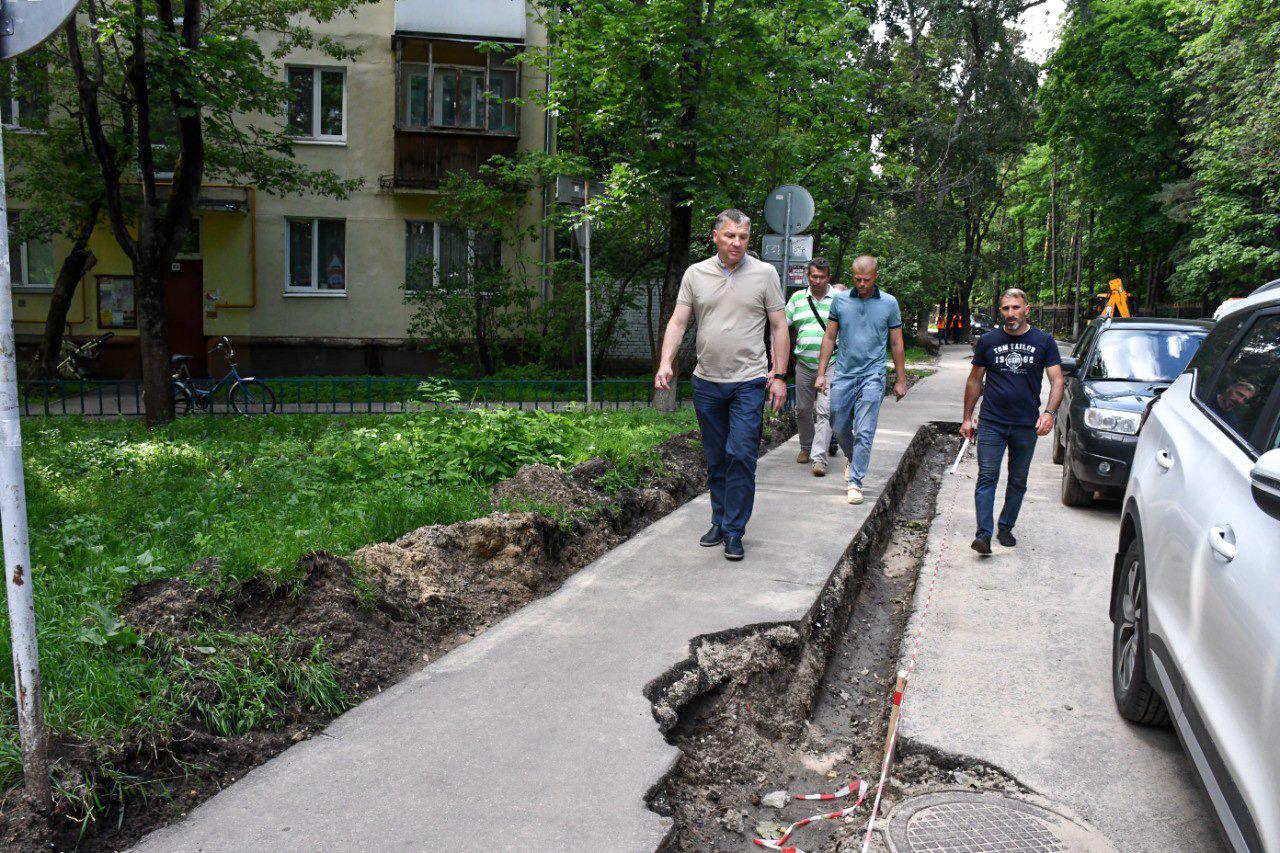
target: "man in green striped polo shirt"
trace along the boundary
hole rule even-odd
[[[825,476],[831,431],[829,394],[825,391],[819,393],[815,385],[821,348],[833,295],[830,286],[830,265],[826,259],[814,257],[807,268],[808,288],[794,292],[786,306],[785,317],[795,334],[797,424],[801,449],[796,461],[801,464],[812,463],[813,476]]]

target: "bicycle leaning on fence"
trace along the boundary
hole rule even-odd
[[[225,387],[230,408],[237,414],[274,413],[277,409],[277,400],[274,392],[267,384],[251,377],[242,377],[234,360],[234,351],[228,338],[224,337],[210,350],[210,354],[221,351],[227,359],[228,369],[227,374],[207,388],[201,388],[191,376],[188,364],[193,357],[188,355],[173,355],[170,363],[177,369],[172,377],[175,411],[179,415],[190,414],[197,409],[207,412],[212,410],[215,395]]]

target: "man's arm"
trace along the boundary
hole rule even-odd
[[[819,392],[829,390],[829,385],[826,376],[829,361],[834,351],[838,335],[838,322],[829,318],[821,347],[818,372],[816,376],[815,385]]]
[[[960,430],[961,435],[972,440],[976,435],[976,425],[973,420],[973,411],[982,392],[985,367],[973,366],[967,380],[965,389],[963,421]]]
[[[655,389],[667,390],[674,375],[673,363],[693,312],[690,306],[677,304],[665,330],[661,353],[660,363],[654,379]]]
[[[900,400],[907,394],[908,386],[905,370],[905,347],[901,325],[899,327],[889,330],[889,338],[893,362],[895,367],[896,379],[893,390],[896,400]]]
[[[1041,414],[1037,422],[1036,431],[1038,436],[1046,436],[1053,428],[1056,414],[1064,396],[1064,378],[1061,365],[1057,364],[1045,368],[1051,384],[1048,403],[1045,412]]]
[[[789,363],[790,339],[787,330],[787,323],[784,310],[768,312],[768,319],[772,333],[773,357],[773,373],[785,375]],[[786,402],[787,387],[785,379],[776,379],[771,376],[768,383],[772,411],[778,412]]]

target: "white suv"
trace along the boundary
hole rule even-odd
[[[1280,293],[1224,316],[1182,374],[1149,409],[1141,431],[1125,496],[1110,608],[1113,630],[1112,689],[1120,712],[1128,721],[1175,725],[1236,851],[1280,851],[1280,448]]]

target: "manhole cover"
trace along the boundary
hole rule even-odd
[[[889,820],[887,831],[891,848],[898,853],[1079,853],[1115,849],[1094,831],[1051,809],[998,795],[956,791],[931,794],[906,800],[895,809]]]

